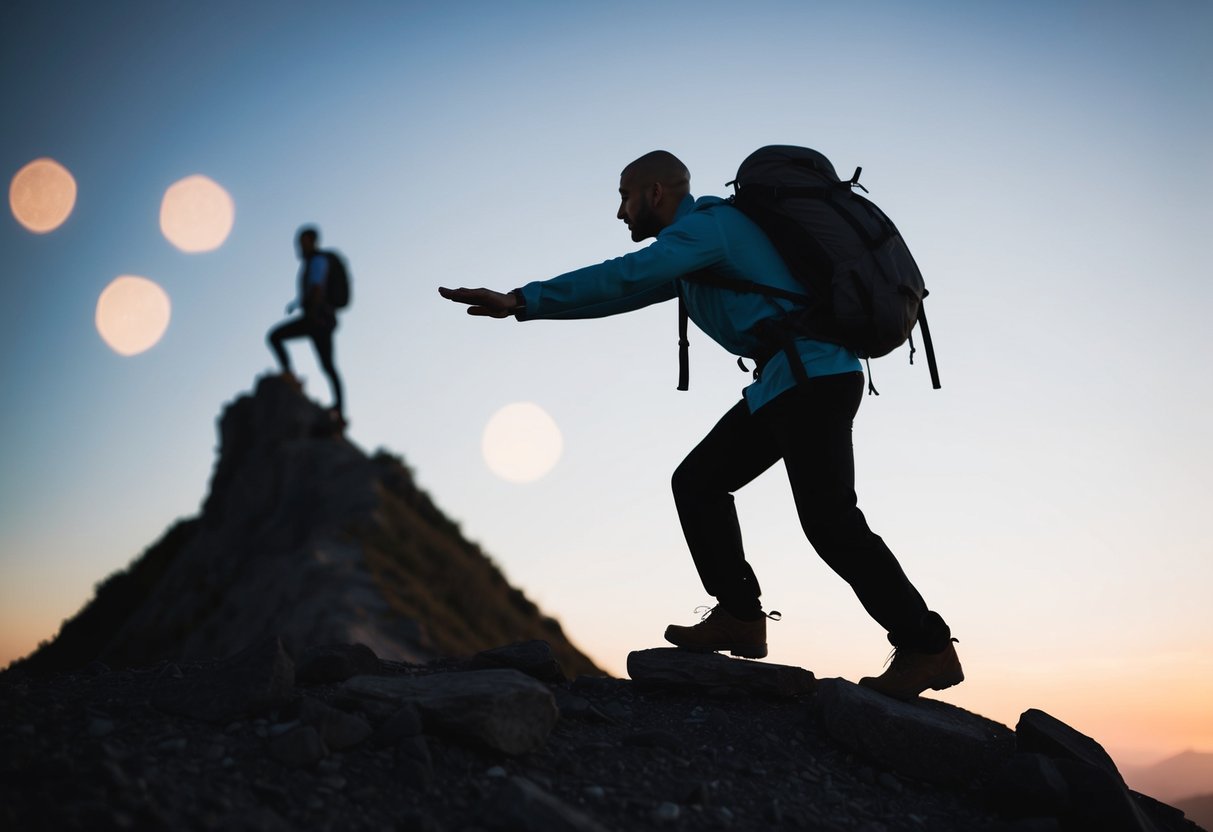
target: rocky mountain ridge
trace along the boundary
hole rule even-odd
[[[94,599],[65,624],[56,638],[16,665],[31,670],[64,670],[98,659],[116,667],[171,661],[205,660],[233,655],[259,634],[275,633],[294,649],[324,643],[363,643],[387,659],[416,662],[440,656],[466,656],[507,641],[543,639],[573,673],[598,672],[592,661],[569,643],[559,624],[508,583],[499,568],[448,519],[416,484],[402,460],[382,451],[370,456],[333,430],[326,412],[281,376],[262,376],[253,394],[241,396],[224,409],[218,422],[219,447],[209,492],[199,516],[180,521],[128,568],[99,583]]]
[[[930,698],[900,703],[841,679],[818,679],[807,669],[659,648],[631,653],[627,679],[608,678],[417,488],[402,461],[382,452],[370,457],[331,430],[322,410],[281,379],[269,376],[224,411],[212,488],[200,516],[179,522],[130,567],[99,584],[95,599],[34,654],[0,674],[0,822],[6,829],[367,830],[571,832],[807,829],[831,832],[1088,832],[1191,832],[1197,828],[1178,810],[1131,790],[1099,744],[1039,710],[1026,711],[1014,729]]]
[[[831,832],[1196,832],[1179,810],[1130,791],[1099,744],[1039,710],[1025,712],[1014,730],[942,702],[922,699],[903,704],[841,679],[818,679],[803,669],[661,648],[631,654],[628,680],[582,675],[570,681],[546,642],[532,641],[486,650],[467,660],[414,664],[381,660],[366,645],[326,644],[292,656],[277,637],[267,637],[226,660],[113,669],[98,660],[74,672],[45,675],[10,669],[0,676],[0,822],[9,829],[334,830],[593,832],[804,829]]]

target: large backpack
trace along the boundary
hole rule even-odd
[[[327,250],[323,252],[327,262],[327,269],[325,277],[325,286],[327,299],[330,306],[335,309],[345,308],[351,301],[351,290],[348,269],[342,257],[334,252]]]
[[[911,335],[915,322],[920,326],[934,389],[941,387],[922,302],[927,293],[921,273],[894,223],[876,206],[856,192],[861,167],[850,180],[840,180],[827,157],[811,149],[792,146],[766,146],[754,152],[740,164],[729,201],[762,228],[805,290],[803,294],[788,292],[755,282],[710,278],[705,281],[737,290],[751,291],[795,301],[799,308],[775,322],[773,329],[778,348],[787,351],[797,381],[808,380],[793,345],[794,337],[803,336],[846,346],[864,360],[882,356],[909,340],[911,364],[915,350]],[[679,386],[685,390],[685,367]]]

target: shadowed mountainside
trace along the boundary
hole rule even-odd
[[[278,376],[261,377],[253,394],[241,396],[224,409],[218,424],[220,445],[209,494],[198,517],[178,521],[136,561],[98,584],[93,600],[64,624],[56,638],[13,666],[33,672],[71,670],[98,659],[115,666],[141,665],[161,660],[203,660],[228,656],[267,634],[280,634],[289,649],[328,643],[364,643],[385,659],[406,661],[465,656],[505,643],[533,639],[546,640],[569,673],[601,673],[590,660],[567,640],[558,622],[542,613],[520,590],[511,586],[496,565],[417,486],[403,460],[382,451],[371,456],[325,428],[325,412]]]

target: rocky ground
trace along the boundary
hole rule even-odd
[[[986,790],[971,783],[944,785],[882,766],[832,737],[814,704],[817,686],[808,673],[751,686],[719,678],[699,686],[589,677],[564,682],[553,659],[534,644],[469,661],[409,665],[379,660],[364,647],[317,649],[292,661],[275,640],[227,663],[172,664],[117,670],[96,662],[79,672],[40,677],[10,670],[0,675],[0,823],[5,829],[342,830],[865,830],[1039,830],[1069,828],[1056,819],[1007,821],[989,806]],[[488,688],[432,691],[435,680],[463,686],[475,678]],[[757,664],[713,657],[730,667]]]

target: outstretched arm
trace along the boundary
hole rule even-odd
[[[473,289],[464,288],[452,289],[439,287],[439,294],[448,300],[469,305],[467,311],[471,315],[504,318],[513,314],[522,303],[515,293],[502,293],[483,288]]]

